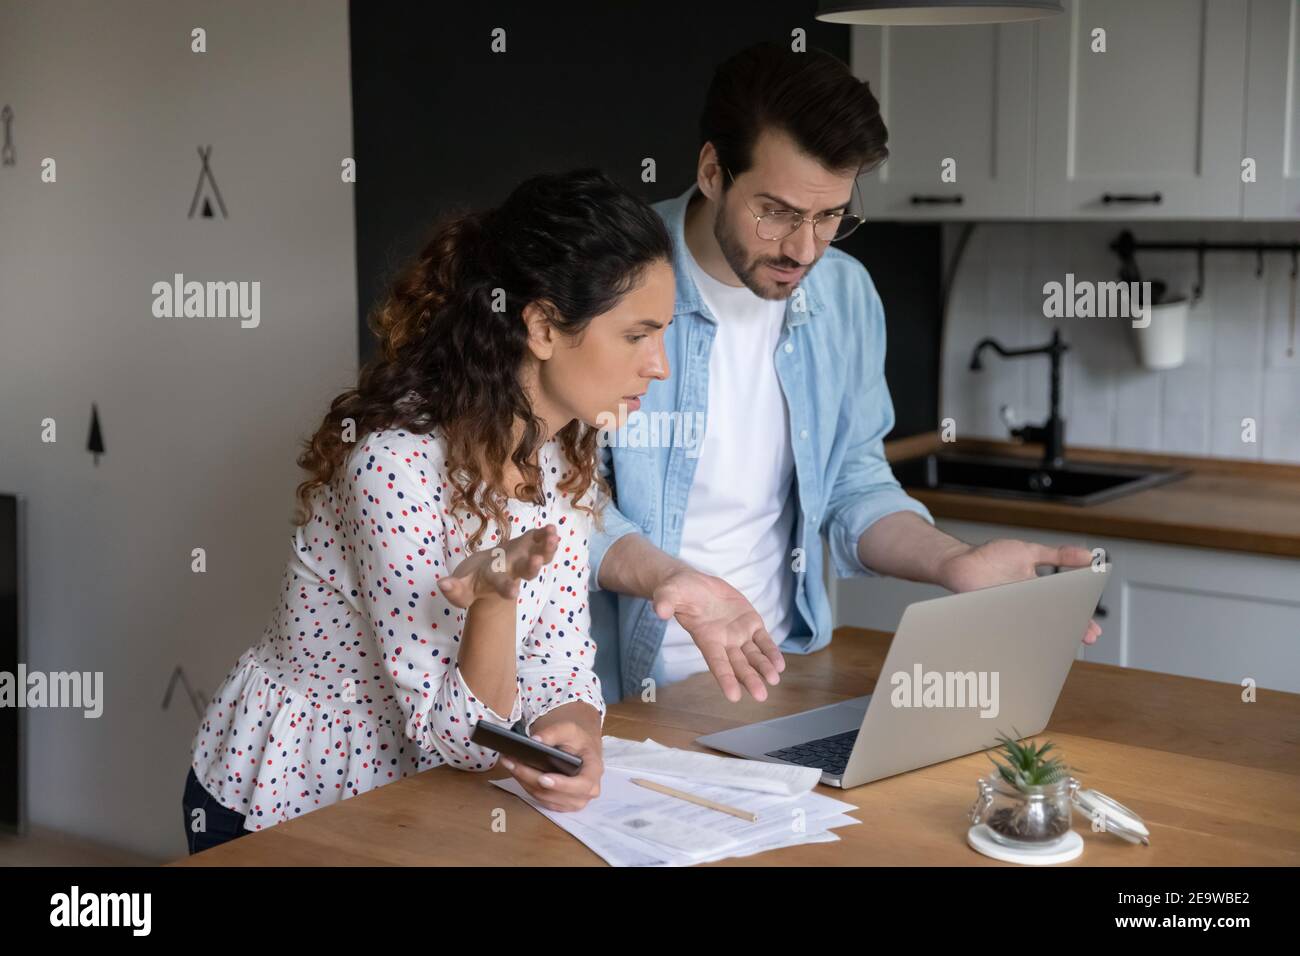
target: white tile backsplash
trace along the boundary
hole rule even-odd
[[[1257,259],[1253,252],[1213,252],[1206,254],[1203,298],[1188,312],[1187,361],[1179,368],[1153,372],[1138,365],[1127,318],[1049,318],[1043,315],[1043,284],[1052,281],[1118,281],[1119,260],[1108,246],[1128,223],[978,223],[963,256],[950,297],[944,329],[940,400],[941,418],[954,418],[959,435],[1007,438],[998,407],[1010,404],[1017,424],[1041,424],[1049,413],[1047,356],[1006,359],[986,349],[981,373],[969,370],[970,353],[981,338],[992,335],[1007,349],[1043,345],[1057,326],[1071,347],[1064,357],[1062,384],[1067,447],[1072,444],[1132,450],[1300,463],[1300,327],[1295,332],[1296,356],[1284,354],[1291,339],[1291,257],[1285,253],[1265,253],[1263,278],[1256,277]],[[1140,223],[1130,226],[1139,240],[1300,242],[1300,223]],[[1190,296],[1196,279],[1196,253],[1139,251],[1136,258],[1144,279],[1164,279],[1171,293]],[[949,262],[961,225],[944,226],[945,260]],[[1242,441],[1243,418],[1257,421],[1256,442]]]

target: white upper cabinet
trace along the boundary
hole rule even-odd
[[[1246,102],[1246,155],[1256,163],[1256,181],[1243,186],[1245,217],[1249,219],[1300,219],[1300,0],[1251,0],[1249,11],[1249,59]]]
[[[861,181],[868,216],[895,219],[1192,219],[1300,219],[1300,0],[1064,0],[1064,14],[1029,23],[950,27],[852,27],[851,65],[855,75],[871,84],[889,131],[890,160]],[[1255,182],[1244,182],[1243,165],[1252,159]],[[955,164],[956,182],[943,179],[945,163]]]
[[[1241,217],[1244,102],[1246,83],[1247,0],[1066,0],[1064,14],[1038,22],[1035,216],[1041,218],[1237,218]],[[1093,50],[1104,39],[1105,53]]]
[[[850,65],[856,77],[867,80],[881,105],[882,116],[889,131],[890,159],[860,181],[868,217],[921,219],[1026,218],[1032,213],[1032,144],[1034,25],[1018,24],[939,27],[853,27]],[[955,171],[955,182],[944,180],[944,166]]]

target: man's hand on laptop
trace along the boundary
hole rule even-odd
[[[767,699],[763,680],[772,685],[779,683],[779,673],[785,669],[784,658],[766,630],[761,618],[744,595],[721,578],[684,566],[667,574],[653,592],[652,605],[657,615],[665,620],[675,616],[679,624],[691,635],[726,698],[732,702],[740,701],[742,684],[758,702]]]
[[[1055,547],[1013,539],[997,539],[978,546],[965,545],[942,562],[939,584],[954,592],[961,592],[1034,578],[1037,566],[1048,565],[1066,568],[1087,566],[1092,563],[1092,553],[1085,547],[1068,545]],[[1091,619],[1082,640],[1086,644],[1094,644],[1103,630]]]

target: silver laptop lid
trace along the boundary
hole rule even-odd
[[[914,603],[906,608],[888,652],[852,754],[841,779],[847,788],[994,746],[999,732],[1026,737],[1040,732],[1048,722],[1109,575],[1110,564],[1101,564]]]

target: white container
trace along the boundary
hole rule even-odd
[[[1138,362],[1145,368],[1155,370],[1175,368],[1183,364],[1186,357],[1186,331],[1189,309],[1189,301],[1181,297],[1151,307],[1149,324],[1144,327],[1132,327]]]

